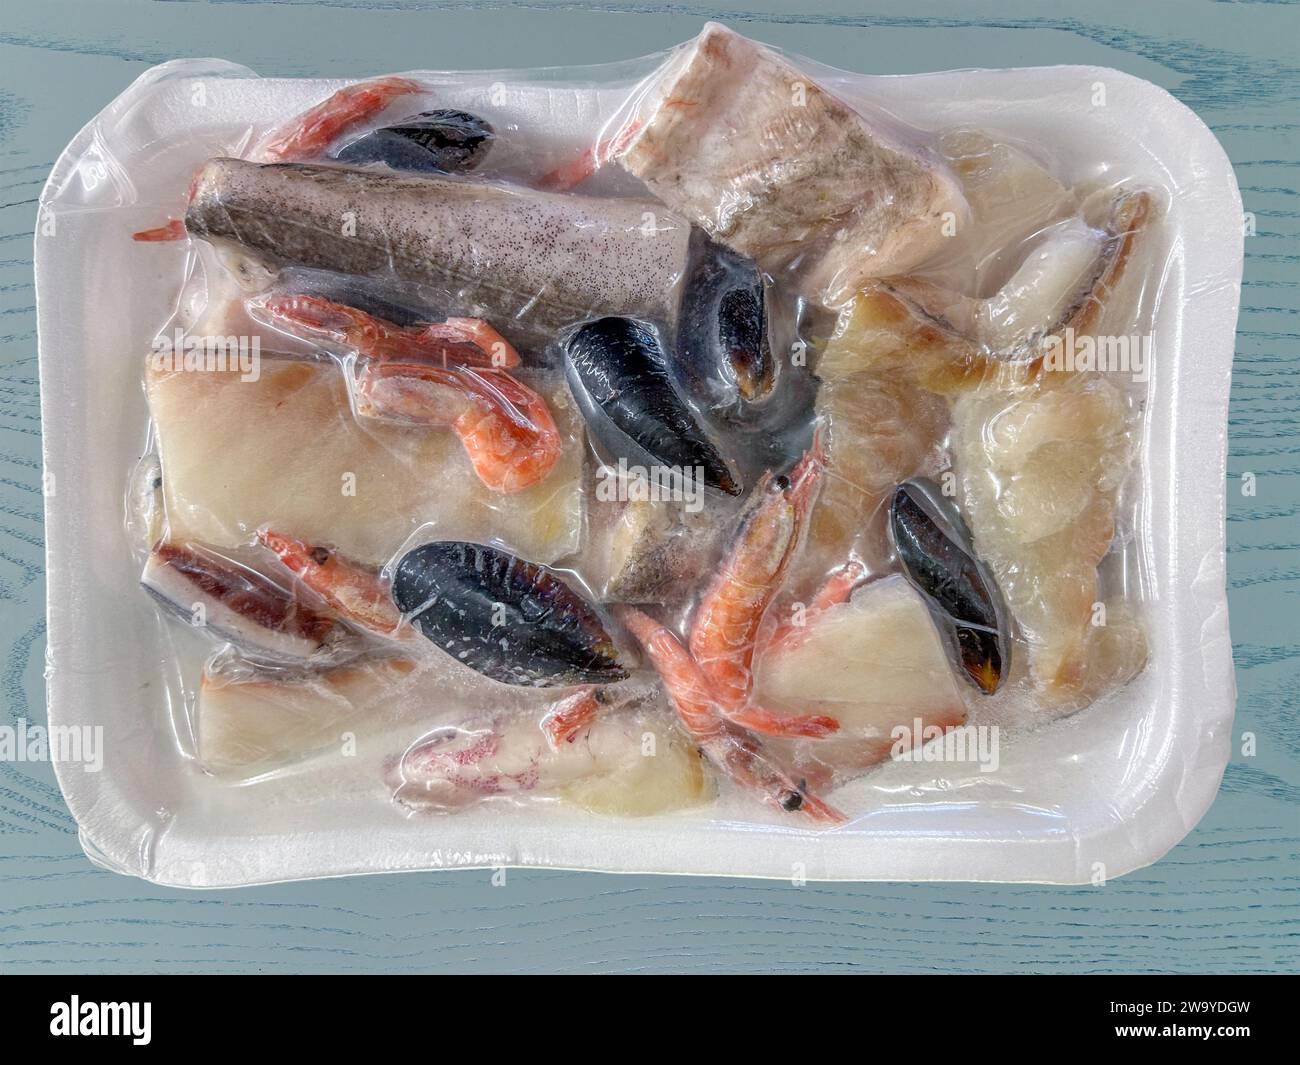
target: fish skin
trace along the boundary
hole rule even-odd
[[[688,257],[690,225],[656,202],[550,193],[497,183],[328,165],[260,164],[220,157],[206,163],[195,179],[185,223],[187,232],[217,244],[231,245],[273,266],[295,266],[433,287],[448,304],[443,313],[478,313],[502,327],[524,328],[546,337],[560,326],[596,314],[631,314],[662,318],[674,316]]]

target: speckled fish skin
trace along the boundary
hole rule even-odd
[[[444,313],[479,313],[499,326],[531,327],[543,332],[596,313],[673,317],[688,256],[689,225],[657,203],[550,193],[503,184],[326,165],[253,163],[220,157],[207,162],[196,177],[185,221],[187,232],[218,244],[233,245],[270,265],[293,265],[435,287],[447,302]]]
[[[549,570],[491,546],[461,541],[443,541],[420,545],[403,556],[394,573],[392,595],[399,608],[425,637],[468,667],[505,684],[543,686],[614,682],[628,677],[595,609]]]

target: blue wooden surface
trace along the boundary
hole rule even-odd
[[[1159,864],[1097,889],[983,885],[817,885],[513,871],[501,888],[481,872],[336,880],[217,893],[171,891],[97,870],[86,861],[48,765],[0,764],[0,969],[11,971],[618,971],[1271,971],[1300,969],[1300,624],[1300,326],[1298,127],[1300,10],[1278,3],[921,3],[910,0],[829,0],[807,15],[794,0],[724,4],[473,2],[439,4],[389,0],[223,4],[6,0],[0,20],[0,723],[44,720],[41,465],[31,254],[35,206],[43,179],[61,147],[90,116],[148,66],[178,56],[220,56],[278,75],[363,75],[391,69],[584,63],[643,54],[692,36],[704,17],[719,15],[753,36],[849,69],[896,74],[957,67],[1085,63],[1117,67],[1165,86],[1200,113],[1227,148],[1259,234],[1249,239],[1232,398],[1228,491],[1229,586],[1240,697],[1235,731],[1256,733],[1258,754],[1234,758],[1215,806],[1191,835]],[[1258,475],[1258,495],[1243,499],[1238,482],[1246,470]]]

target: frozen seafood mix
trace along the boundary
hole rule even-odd
[[[1150,321],[1163,266],[1162,190],[1098,167],[1061,169],[1047,150],[978,128],[921,128],[900,108],[846,99],[788,57],[712,22],[618,100],[603,92],[600,134],[587,143],[542,137],[490,92],[478,110],[417,75],[358,81],[296,113],[274,114],[176,180],[178,210],[133,233],[142,267],[161,274],[169,248],[185,247],[172,316],[142,359],[150,444],[124,490],[133,561],[180,660],[204,663],[182,677],[177,755],[217,786],[379,805],[394,818],[525,817],[541,803],[596,818],[702,817],[832,832],[864,815],[861,781],[900,761],[927,780],[922,748],[974,727],[1039,729],[1115,694],[1147,667],[1141,518]]]

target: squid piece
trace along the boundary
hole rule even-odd
[[[384,778],[395,802],[414,811],[453,812],[490,799],[515,800],[549,796],[598,814],[628,817],[645,816],[696,806],[714,795],[713,783],[695,749],[660,711],[635,707],[599,715],[573,740],[552,746],[534,721],[517,717],[494,717],[434,730],[385,763]]]
[[[905,273],[932,254],[944,240],[944,222],[963,222],[968,212],[957,183],[920,133],[881,113],[871,116],[849,107],[776,53],[716,23],[708,23],[696,41],[671,58],[633,110],[634,132],[616,155],[620,164],[643,181],[663,202],[774,275],[797,259],[804,265],[798,282],[808,295],[832,307],[852,295],[868,277]]]
[[[361,650],[361,643],[331,616],[314,608],[261,573],[197,545],[161,540],[153,547],[141,576],[141,584],[164,607],[196,628],[233,644],[250,657],[276,663],[324,662]]]

